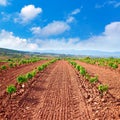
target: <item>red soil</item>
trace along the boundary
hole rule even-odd
[[[117,101],[108,94],[101,99],[99,93],[96,88],[96,87],[91,85],[88,81],[84,80],[84,78],[80,76],[79,77],[79,72],[78,72],[70,65],[65,61],[61,60],[49,66],[42,72],[38,73],[36,77],[33,79],[29,81],[28,85],[26,85],[27,87],[20,89],[20,87],[16,94],[15,92],[12,96],[10,100],[7,94],[4,94],[0,99],[0,118],[4,120],[119,120],[120,118],[120,106],[119,101]]]
[[[120,74],[120,65],[119,63],[117,70]]]
[[[0,67],[3,65],[7,65],[8,67],[8,63],[6,62],[0,62]]]
[[[86,63],[78,61],[76,61],[78,64],[84,67],[85,67],[85,68],[88,72],[89,73],[93,75],[98,75],[98,78],[101,83],[106,84],[109,86],[109,91],[115,98],[120,99],[120,73],[114,70],[109,69],[107,68],[101,67],[94,65],[93,65]]]
[[[12,68],[1,72],[0,75],[0,96],[3,94],[6,89],[7,86],[11,84],[15,84],[16,83],[16,79],[19,75],[23,74],[27,74],[26,73],[31,71],[37,67],[47,62],[46,60],[41,60],[41,61],[34,63],[29,64],[20,66],[18,67]]]

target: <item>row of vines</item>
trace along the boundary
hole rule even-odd
[[[69,63],[73,66],[74,66],[75,69],[79,71],[80,75],[81,75],[88,81],[90,82],[88,83],[95,85],[98,81],[98,76],[92,76],[87,72],[85,68],[77,64],[76,62],[69,60]],[[101,84],[97,86],[97,90],[98,89],[101,96],[102,98],[103,96],[108,90],[108,85]]]
[[[18,58],[14,59],[9,59],[3,62],[3,63],[7,63],[4,65],[0,66],[0,70],[6,70],[10,68],[17,67],[21,65],[33,63],[37,62],[41,60],[49,60],[47,58],[35,57],[30,57],[32,58],[24,59],[26,58],[22,59],[16,59]]]
[[[29,83],[29,79],[30,80],[36,76],[36,74],[43,70],[49,65],[57,61],[59,59],[54,59],[50,61],[40,66],[39,66],[35,69],[30,72],[29,72],[25,74],[19,75],[16,79],[17,84],[21,87],[19,88],[25,88],[25,85],[28,81]],[[13,92],[14,94],[17,90],[16,85],[10,84],[12,85],[8,85],[6,89],[6,91],[10,96],[10,98]]]
[[[113,69],[117,69],[120,63],[120,59],[118,58],[93,58],[88,57],[79,59],[80,61],[85,62],[91,64],[92,64],[95,65],[93,64],[101,66],[106,66]]]

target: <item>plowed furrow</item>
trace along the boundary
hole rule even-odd
[[[30,88],[27,89],[23,95],[19,96],[18,97],[17,99],[12,101],[13,103],[16,102],[15,108],[11,103],[10,108],[13,112],[8,112],[9,119],[16,120],[92,120],[90,114],[92,114],[91,109],[90,107],[89,110],[84,97],[84,91],[81,85],[80,81],[81,81],[73,67],[63,60],[61,60],[49,66],[43,73],[39,73],[36,78],[35,78],[33,83],[31,83]]]
[[[45,91],[47,90],[46,88],[48,87],[49,81],[48,81],[45,79],[49,76],[49,72],[50,73],[55,69],[56,65],[56,62],[55,64],[47,68],[47,70],[45,70],[45,73],[41,72],[40,75],[39,75],[35,78],[33,83],[32,83],[30,87],[26,92],[25,94],[20,97],[19,102],[19,106],[18,106],[16,111],[14,111],[14,112],[11,116],[10,118],[14,120],[15,119],[20,119],[24,120],[29,119],[31,120],[33,116],[32,112],[34,111],[32,110],[37,108],[37,104],[41,102],[42,102],[43,99],[46,93]],[[38,93],[40,94],[36,94],[36,92]],[[42,104],[41,105],[42,107]]]
[[[33,118],[36,119],[54,120],[59,119],[66,120],[71,119],[71,120],[75,119],[88,120],[89,118],[89,116],[86,109],[87,109],[85,102],[78,88],[78,85],[76,79],[78,79],[75,72],[71,66],[66,62],[65,61],[61,61],[54,71],[55,72],[52,72],[51,76],[46,79],[49,81],[51,81],[47,89],[45,98],[43,102],[43,106],[39,105],[42,106],[39,108],[38,106],[38,110],[34,112],[37,114],[34,114]],[[74,72],[74,76],[72,76],[70,71]]]
[[[83,97],[87,98],[87,102],[88,110],[91,106],[93,112],[93,116],[94,118],[92,119],[98,118],[96,119],[107,120],[111,119],[115,120],[120,119],[120,100],[115,98],[115,97],[112,96],[116,95],[115,91],[113,92],[111,88],[111,86],[109,86],[109,90],[108,93],[103,96],[103,98],[101,98],[98,90],[98,85],[101,83],[97,82],[96,84],[90,84],[89,81],[88,81],[84,79],[83,82],[79,80],[78,85],[79,83],[79,86],[83,85],[82,86],[83,89],[81,89],[81,86],[80,88],[82,93]],[[80,63],[83,63],[81,62],[76,62],[78,63],[81,65],[86,68],[90,75],[91,74],[98,75],[99,80],[104,84],[106,83],[110,83],[109,79],[108,78],[110,78],[110,79],[113,77],[114,77],[119,74],[117,72],[115,76],[115,74],[113,70],[113,73],[112,72],[112,71],[107,69],[108,74],[105,74],[104,71],[106,70],[102,70],[105,68],[101,68],[98,70],[99,69],[95,66],[91,65],[90,66],[85,63],[81,64]],[[117,90],[119,86],[118,87],[114,86],[114,90],[118,91]],[[109,92],[113,93],[115,94],[110,94]],[[110,77],[109,74],[111,73]],[[114,75],[112,76],[111,75],[112,75],[112,73]],[[104,75],[105,77],[105,78],[103,77]],[[116,81],[111,81],[114,82]],[[111,85],[113,86],[112,83]],[[105,79],[106,77],[106,81]],[[90,115],[91,117],[91,114]]]
[[[94,75],[98,75],[98,78],[101,83],[106,84],[108,85],[110,89],[109,91],[116,99],[120,99],[120,94],[119,89],[120,91],[120,85],[119,87],[120,83],[120,73],[113,70],[107,69],[103,67],[98,66],[85,63],[84,62],[76,61],[78,64],[84,67],[85,67],[85,68],[88,72],[89,74]]]
[[[47,62],[45,61],[39,61],[39,62],[31,64],[32,65],[23,66],[25,67],[19,67],[21,68],[10,70],[9,68],[9,71],[8,71],[2,75],[0,77],[0,82],[1,80],[0,85],[0,96],[3,94],[6,88],[9,84],[15,84],[16,83],[16,79],[19,75],[24,74],[25,74],[30,71],[31,71],[37,67]]]

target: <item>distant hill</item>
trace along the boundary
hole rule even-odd
[[[120,57],[120,52],[107,52],[103,51],[91,50],[44,50],[39,52],[44,53],[49,53],[60,54],[64,54],[68,56],[71,55],[80,57],[79,56],[85,57],[84,56],[102,57]]]
[[[87,56],[96,57],[120,57],[120,52],[106,52],[102,51],[90,50],[43,50],[35,52],[22,51],[9,49],[1,48],[0,49],[0,55],[6,56],[4,55],[17,57],[21,56],[26,55],[31,55],[46,56],[61,57],[83,57]]]
[[[12,53],[13,54],[17,54],[21,53],[22,54],[26,53],[26,52],[15,50],[3,48],[0,48],[0,54],[8,54]]]
[[[25,55],[29,54],[29,52],[27,52],[15,50],[3,48],[0,48],[0,56],[6,56],[15,58],[18,57],[16,58],[23,57]]]
[[[21,57],[25,55],[28,55],[33,56],[34,55],[42,57],[46,57],[47,55],[47,57],[51,56],[56,57],[64,57],[73,56],[71,55],[61,54],[57,53],[45,52],[40,52],[42,51],[37,52],[33,52],[23,51],[15,50],[3,48],[0,48],[0,56],[4,56],[17,57]]]

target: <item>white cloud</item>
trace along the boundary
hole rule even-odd
[[[0,0],[0,5],[5,6],[8,4],[7,0]]]
[[[113,22],[105,26],[105,30],[102,34],[98,36],[94,36],[90,38],[81,44],[86,48],[89,49],[97,50],[106,51],[120,51],[120,46],[119,48],[120,44],[120,22]]]
[[[114,22],[110,24],[108,24],[105,28],[105,32],[104,33],[106,36],[117,37],[120,35],[120,22]]]
[[[12,32],[4,31],[6,30],[1,30],[0,33],[0,47],[2,48],[6,48],[20,50],[30,50],[28,51],[36,50],[38,48],[37,44],[29,42],[28,41],[27,39],[24,39],[14,36]]]
[[[16,22],[21,22],[22,19],[22,23],[24,23],[28,22],[32,20],[36,17],[38,16],[38,14],[42,13],[42,8],[37,7],[39,8],[37,8],[33,5],[26,5],[28,6],[24,6],[21,10],[19,14],[19,18],[17,18],[16,17],[15,22],[18,21]]]
[[[113,22],[105,26],[105,29],[103,33],[100,34],[102,35],[97,36],[93,36],[85,40],[81,40],[78,36],[78,38],[64,38],[48,39],[45,38],[41,39],[37,38],[33,40],[35,42],[33,43],[29,41],[30,40],[19,38],[21,37],[14,36],[12,32],[8,32],[4,30],[3,29],[0,33],[0,47],[8,48],[12,49],[23,50],[53,50],[57,51],[62,50],[68,51],[66,50],[92,50],[109,51],[120,51],[120,22]],[[37,27],[39,28],[34,28],[34,30],[35,34],[39,34],[39,30],[41,33],[41,28]],[[50,34],[53,34],[53,32],[51,33],[47,32]]]
[[[31,30],[33,34],[38,35],[41,33],[41,28],[39,27],[32,27]]]
[[[44,27],[43,28],[36,26],[38,27],[34,27],[30,29],[34,35],[41,37],[45,37],[57,35],[64,33],[64,32],[69,30],[70,29],[70,25],[69,24],[73,22],[74,20],[75,22],[75,17],[72,17],[75,15],[79,13],[80,11],[80,9],[76,9],[72,11],[68,16],[66,20],[67,21],[54,21],[51,23],[50,23]]]
[[[71,23],[76,20],[75,19],[73,16],[69,16],[71,17],[67,17],[69,18],[65,21],[68,23]]]
[[[79,13],[80,11],[80,9],[76,9],[72,11],[68,16],[66,20],[67,21],[54,21],[51,23],[50,23],[44,27],[43,28],[36,26],[38,27],[34,27],[30,29],[34,35],[36,35],[40,37],[45,37],[57,35],[64,33],[64,32],[69,30],[70,29],[70,25],[69,24],[73,22],[74,20],[75,22],[75,17],[72,17],[75,15]]]
[[[114,6],[116,8],[120,6],[120,2],[118,2],[114,0],[111,0],[106,3],[106,4]]]
[[[80,9],[74,9],[76,10],[72,11],[71,15],[75,15],[79,13],[80,13]]]
[[[96,3],[95,8],[103,8],[103,7],[111,5],[112,6],[115,8],[120,7],[120,2],[118,2],[114,0],[109,0],[111,1],[104,2],[104,3],[100,5],[101,4],[97,4]]]
[[[76,20],[74,16],[78,14],[79,12],[80,14],[80,12],[82,8],[82,6],[80,9],[78,8],[72,11],[68,16],[66,20],[66,23],[72,23]]]
[[[50,23],[46,26],[42,28],[38,27],[35,27],[31,28],[32,33],[36,35],[45,37],[50,36],[61,34],[70,29],[70,27],[66,22],[62,21],[52,21],[54,22]]]
[[[43,39],[37,39],[37,43],[39,47],[39,49],[44,50],[92,50],[109,51],[120,51],[120,22],[114,22],[112,23],[111,23],[105,26],[105,30],[101,35],[97,36],[92,36],[91,38],[84,40],[79,39],[81,38],[71,38],[65,39],[67,38],[57,39],[47,39],[41,40]]]
[[[67,38],[69,39],[61,38],[62,39],[59,38],[57,39],[43,39],[45,40],[41,39],[37,39],[36,43],[38,44],[39,48],[39,50],[69,50],[73,48],[75,48],[75,44],[78,42],[79,38]]]

